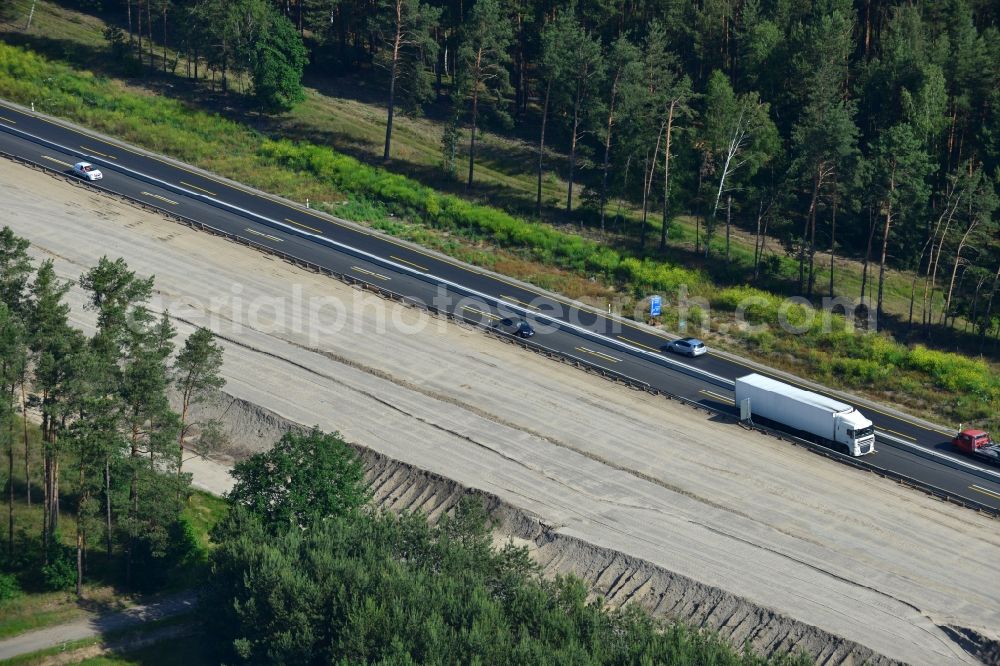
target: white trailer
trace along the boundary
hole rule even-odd
[[[749,400],[749,417],[763,418],[825,442],[832,442],[844,446],[850,455],[857,457],[874,451],[874,427],[871,421],[850,405],[816,393],[804,390],[759,374],[752,374],[735,379],[735,396],[737,407],[743,405],[745,400]]]

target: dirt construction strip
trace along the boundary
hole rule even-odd
[[[226,397],[215,409],[223,415],[235,442],[233,457],[264,448],[291,425],[319,425],[363,446],[379,499],[389,506],[441,512],[468,489],[482,493],[505,521],[504,533],[527,544],[548,573],[576,572],[613,603],[637,602],[659,613],[717,629],[738,644],[748,641],[762,653],[803,648],[823,663],[974,663],[993,660],[1000,627],[1000,579],[991,573],[1000,550],[997,522],[682,406],[621,387],[416,310],[405,308],[20,166],[0,161],[1,221],[31,240],[36,258],[54,258],[59,275],[74,280],[103,254],[124,257],[139,274],[156,276],[156,308],[170,310],[183,336],[195,325],[208,325],[223,338],[226,350]],[[76,288],[70,294],[76,323],[88,329],[93,323]],[[214,477],[198,475],[201,485],[220,486],[226,477],[217,469]]]

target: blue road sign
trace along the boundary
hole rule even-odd
[[[657,295],[651,297],[650,304],[650,316],[656,317],[661,315],[661,297]]]

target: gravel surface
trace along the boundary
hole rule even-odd
[[[364,449],[379,498],[389,506],[441,512],[468,489],[483,493],[504,520],[504,533],[529,545],[548,573],[576,571],[613,602],[636,601],[660,613],[717,628],[739,645],[746,639],[763,652],[804,648],[822,663],[974,663],[992,660],[1000,633],[1000,579],[992,573],[1000,548],[997,522],[660,398],[626,389],[465,328],[392,303],[1,159],[0,198],[4,223],[32,241],[35,256],[54,258],[59,275],[72,280],[104,254],[124,257],[138,274],[156,274],[156,307],[170,309],[183,336],[195,325],[211,325],[226,346],[226,394],[206,410],[223,415],[233,437],[232,457],[261,449],[294,424],[337,430]],[[228,479],[216,464],[190,462],[200,486],[221,491]],[[79,326],[93,325],[77,288],[70,296]],[[318,313],[308,316],[313,299],[325,299]]]

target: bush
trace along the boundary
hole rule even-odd
[[[42,566],[40,570],[43,584],[48,590],[57,591],[70,589],[76,584],[76,572],[71,553],[66,549],[59,549],[48,564]]]
[[[17,578],[12,574],[0,573],[0,602],[18,597],[21,593],[21,589]]]

